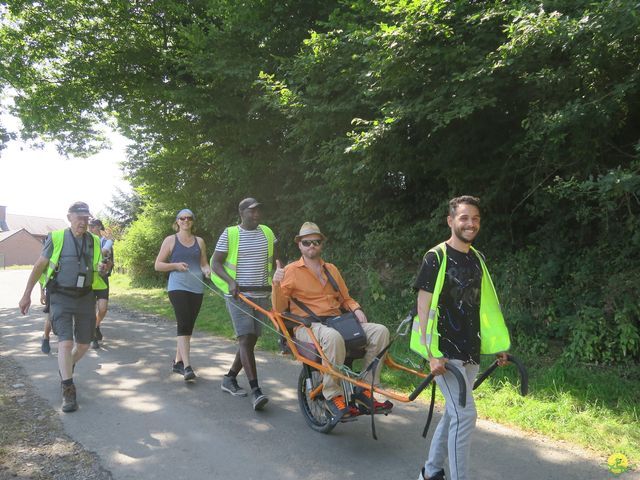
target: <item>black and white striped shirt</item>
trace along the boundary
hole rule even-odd
[[[268,286],[268,269],[267,265],[268,257],[268,241],[262,230],[258,227],[254,230],[246,230],[239,226],[239,241],[238,262],[236,268],[236,283],[240,286]],[[228,239],[228,231],[226,228],[219,238],[214,251],[229,253]],[[269,296],[269,292],[244,292],[252,297],[265,297]],[[277,242],[276,238],[273,243]]]

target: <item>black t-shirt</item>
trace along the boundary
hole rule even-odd
[[[446,245],[447,260],[444,284],[439,298],[438,333],[440,334],[439,349],[446,358],[480,363],[480,329],[479,314],[482,273],[480,262],[476,255],[471,250],[466,254]],[[437,256],[434,252],[427,252],[413,287],[433,293],[440,266]]]

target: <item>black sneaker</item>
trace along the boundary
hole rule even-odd
[[[49,354],[51,350],[50,345],[50,339],[48,338],[43,337],[41,344],[41,349],[42,353],[47,354]]]
[[[62,384],[62,397],[63,395],[62,411],[66,413],[72,412],[78,409],[78,406],[76,398],[76,389],[74,384],[68,385]]]
[[[97,340],[99,341],[103,340],[103,336],[100,330],[100,328],[98,325],[95,329],[95,336],[94,334],[95,340]]]
[[[426,477],[425,474],[425,469],[423,466],[420,474],[418,478],[418,480],[446,480],[445,475],[445,471],[442,469],[433,476],[431,477]]]
[[[234,396],[245,397],[247,396],[247,392],[241,387],[238,384],[236,377],[232,377],[227,375],[225,375],[222,382],[221,389],[224,391],[229,393]]]
[[[172,366],[172,371],[173,373],[177,373],[181,375],[184,375],[185,371],[183,361],[175,362],[175,360]]]
[[[194,380],[196,377],[196,375],[191,366],[188,366],[184,368],[184,380],[187,381]]]
[[[95,339],[91,341],[91,348],[96,349],[96,350],[101,348],[100,347],[99,343],[97,339]]]
[[[253,409],[256,411],[262,410],[269,400],[267,396],[261,392],[261,388],[255,388],[251,390],[254,398],[253,403]]]

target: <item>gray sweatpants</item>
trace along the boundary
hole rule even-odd
[[[448,455],[449,460],[449,480],[469,480],[469,461],[471,442],[471,436],[476,424],[477,413],[472,391],[474,382],[479,370],[479,365],[469,364],[464,365],[461,360],[449,360],[449,364],[457,367],[466,379],[467,387],[467,396],[465,409],[461,407],[458,403],[460,389],[455,376],[448,371],[444,375],[436,376],[436,382],[445,399],[445,412],[440,420],[432,438],[428,458],[425,464],[425,474],[430,477],[434,475],[443,468]]]

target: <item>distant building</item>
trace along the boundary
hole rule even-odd
[[[66,220],[13,214],[6,214],[7,206],[0,206],[0,268],[13,265],[31,265],[36,261],[42,250],[43,243],[47,235],[51,231],[68,227]]]

